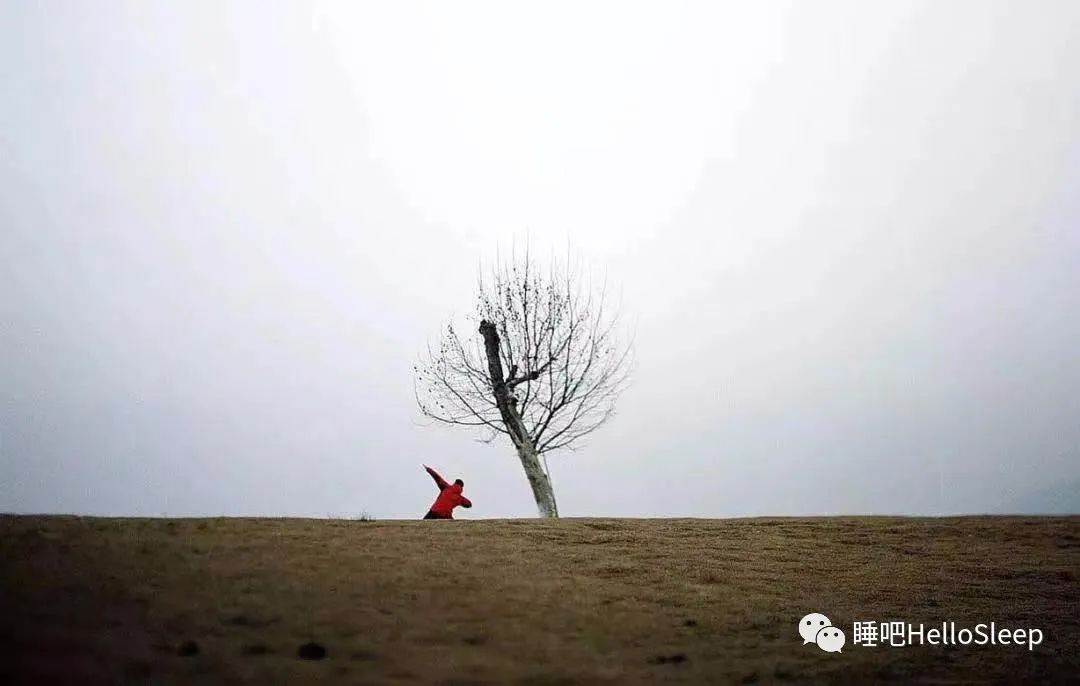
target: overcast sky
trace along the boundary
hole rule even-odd
[[[0,511],[140,515],[277,515],[419,517],[436,494],[421,461],[464,480],[475,507],[460,517],[532,516],[536,506],[509,444],[482,445],[469,431],[425,425],[415,407],[410,365],[445,323],[472,304],[477,264],[527,237],[539,254],[572,246],[583,262],[621,290],[624,314],[636,324],[636,373],[613,421],[578,451],[550,457],[561,512],[573,516],[1002,512],[1080,477],[1080,2],[964,2],[494,3],[40,2],[0,0]]]

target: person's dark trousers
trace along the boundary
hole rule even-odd
[[[427,514],[422,518],[426,520],[429,519],[451,519],[451,517],[439,514],[433,511],[429,510]]]

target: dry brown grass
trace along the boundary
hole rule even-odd
[[[262,519],[151,520],[0,516],[0,680],[9,683],[466,683],[570,684],[579,683],[842,681],[963,682],[1067,681],[1080,675],[1080,518],[993,517],[921,519],[851,517],[811,519],[380,522]],[[952,620],[967,626],[986,621],[1043,628],[1045,641],[1034,650],[999,646],[872,648],[851,645],[851,622],[866,619]],[[843,654],[827,654],[797,638],[795,622],[810,611],[822,611],[849,634]],[[328,652],[322,660],[300,660],[298,647],[313,640]]]

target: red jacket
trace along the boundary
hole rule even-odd
[[[453,509],[459,505],[466,508],[471,508],[472,504],[470,500],[462,495],[463,486],[457,483],[449,484],[436,472],[431,468],[425,465],[425,469],[432,477],[441,491],[430,509],[434,513],[447,518],[452,518]]]

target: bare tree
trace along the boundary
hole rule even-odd
[[[587,289],[572,268],[561,269],[553,260],[546,270],[538,269],[527,251],[523,259],[497,265],[478,279],[478,296],[472,322],[478,324],[477,335],[461,336],[451,322],[435,349],[430,348],[416,368],[416,399],[422,414],[440,423],[480,428],[487,443],[504,435],[509,437],[528,479],[541,516],[558,517],[558,510],[545,454],[564,448],[572,450],[611,417],[619,394],[627,384],[631,365],[630,342],[619,338],[619,316],[609,306],[605,288]]]

